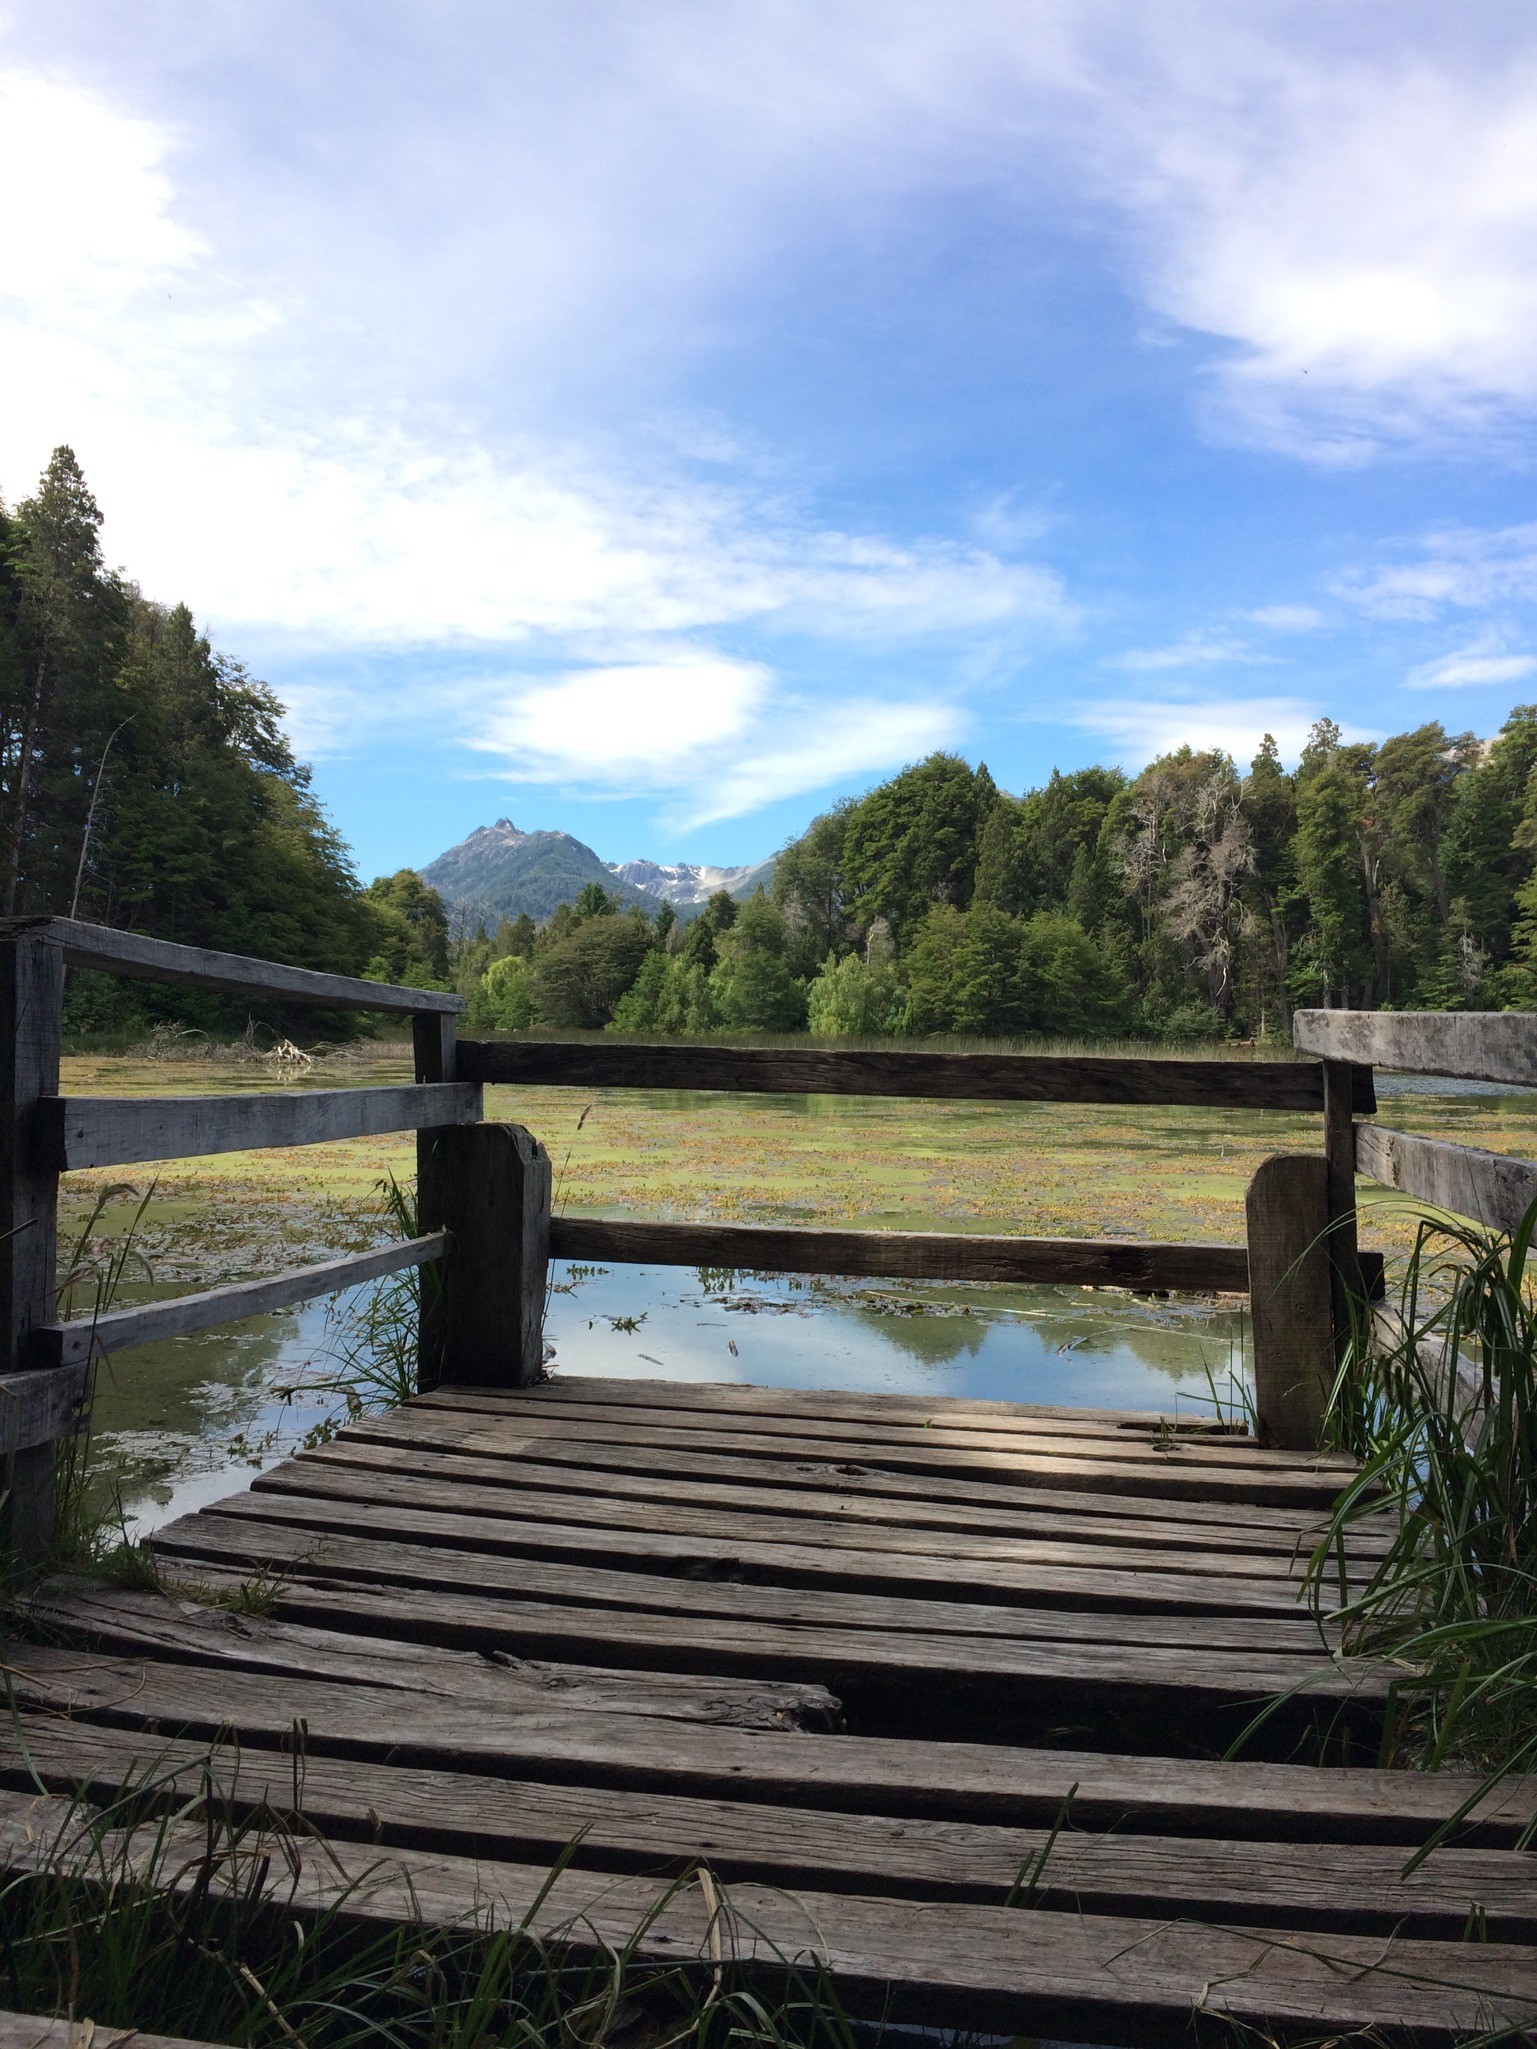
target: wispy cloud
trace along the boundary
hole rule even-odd
[[[1511,602],[1526,603],[1537,599],[1537,522],[1489,529],[1448,528],[1432,532],[1402,551],[1407,559],[1349,572],[1336,580],[1337,594],[1375,617],[1416,621],[1432,620],[1447,611],[1476,611]]]
[[[1129,651],[1107,658],[1106,666],[1130,672],[1160,673],[1222,665],[1262,662],[1271,658],[1256,654],[1241,642],[1199,634],[1194,634],[1167,646]]]
[[[1120,764],[1135,771],[1156,757],[1187,745],[1198,751],[1222,750],[1243,766],[1256,753],[1267,732],[1275,739],[1283,759],[1297,759],[1320,712],[1317,706],[1295,697],[1272,697],[1243,700],[1192,697],[1178,701],[1119,700],[1099,703],[1073,712],[1067,722],[1102,739]],[[1348,738],[1376,737],[1352,727]]]
[[[1497,640],[1486,636],[1467,647],[1411,669],[1405,679],[1406,687],[1423,690],[1456,687],[1507,685],[1537,673],[1537,656],[1525,653],[1504,651]]]
[[[1318,631],[1327,623],[1325,616],[1317,607],[1304,604],[1276,604],[1251,610],[1246,615],[1249,620],[1263,629],[1280,634],[1306,634]]]

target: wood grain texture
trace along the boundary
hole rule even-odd
[[[215,2049],[215,2045],[180,2037],[168,2037],[135,2029],[104,2025],[88,2020],[75,2021],[0,2011],[0,2049]]]
[[[351,1922],[405,1925],[523,1927],[564,1950],[692,1969],[705,1982],[725,1958],[735,1977],[770,1991],[782,1988],[787,1959],[828,1972],[855,2016],[1097,2040],[1183,2040],[1197,2011],[1277,2034],[1377,2026],[1387,2039],[1447,2045],[1483,2028],[1520,2029],[1537,2017],[1537,1974],[1527,1947],[1333,1934],[1280,1943],[1271,1932],[1183,1921],[901,1900],[740,1884],[723,1889],[568,1869],[551,1883],[548,1869],[400,1848],[383,1859],[372,1845],[293,1843],[292,1858],[272,1858],[267,1881],[286,1914],[304,1916],[341,1906]],[[0,1810],[0,1858],[13,1872],[50,1868],[69,1839],[67,1807],[56,1797],[7,1792]],[[202,1830],[183,1823],[168,1845],[180,1886],[195,1887]],[[107,1853],[132,1856],[155,1825]],[[81,1870],[99,1869],[100,1853],[80,1843]]]
[[[1359,1172],[1436,1208],[1447,1210],[1496,1230],[1514,1231],[1537,1195],[1537,1164],[1456,1144],[1394,1131],[1373,1123],[1355,1126],[1355,1160]]]
[[[55,1167],[71,1170],[157,1160],[326,1143],[407,1130],[467,1124],[481,1117],[482,1091],[472,1083],[323,1090],[298,1089],[224,1096],[113,1098],[53,1098],[38,1105],[40,1139]]]
[[[438,1232],[273,1276],[134,1307],[42,1326],[34,1335],[34,1357],[48,1365],[72,1368],[130,1347],[159,1341],[278,1310],[293,1304],[342,1291],[396,1271],[442,1259],[448,1246],[445,1234]],[[5,1428],[3,1400],[0,1396],[0,1442]]]
[[[419,1335],[420,1385],[517,1389],[537,1380],[543,1369],[543,1330],[550,1237],[551,1163],[543,1146],[522,1125],[477,1123],[435,1133],[419,1149],[418,1214],[424,1227],[446,1231],[450,1243],[437,1288],[424,1300]]]
[[[1404,1071],[1510,1083],[1537,1088],[1537,1018],[1528,1013],[1465,1013],[1302,1010],[1293,1015],[1293,1042],[1299,1051],[1326,1058]]]
[[[1043,1101],[1322,1111],[1323,1075],[1316,1064],[934,1051],[799,1047],[741,1048],[693,1044],[640,1045],[605,1042],[460,1040],[460,1076],[489,1083],[584,1087]],[[1360,1115],[1376,1108],[1367,1077],[1354,1108]]]
[[[832,1274],[848,1276],[1077,1284],[1154,1292],[1245,1292],[1250,1284],[1244,1247],[1083,1239],[1040,1239],[929,1232],[834,1230],[807,1227],[616,1221],[563,1216],[552,1219],[549,1248],[553,1257],[593,1262],[728,1267],[740,1270]]]
[[[1324,1158],[1304,1155],[1277,1155],[1263,1162],[1250,1183],[1245,1201],[1252,1275],[1251,1310],[1256,1409],[1261,1435],[1268,1444],[1297,1451],[1311,1451],[1319,1445],[1325,1407],[1335,1368],[1335,1342],[1328,1245],[1330,1169]]]
[[[155,1591],[94,1588],[88,1584],[54,1581],[28,1598],[27,1625],[50,1640],[195,1666],[209,1665],[291,1678],[312,1678],[387,1688],[463,1708],[641,1715],[742,1729],[832,1731],[840,1724],[839,1702],[819,1685],[668,1673],[636,1673],[460,1650],[287,1622],[269,1615],[240,1614]]]
[[[23,1452],[74,1436],[88,1417],[93,1385],[92,1373],[83,1361],[65,1366],[0,1375],[0,1457]],[[33,1336],[34,1352],[46,1348],[47,1326]]]
[[[465,999],[455,994],[412,989],[298,968],[254,958],[172,943],[143,935],[61,918],[0,919],[0,934],[44,941],[61,950],[68,966],[103,970],[111,974],[200,987],[333,1009],[410,1013],[430,1012],[459,1013],[466,1008]]]
[[[1132,1755],[1087,1749],[805,1733],[790,1738],[724,1727],[702,1734],[671,1719],[596,1711],[567,1716],[552,1704],[529,1710],[485,1707],[473,1715],[445,1716],[440,1705],[357,1677],[357,1683],[200,1665],[193,1688],[186,1665],[138,1657],[83,1656],[78,1649],[13,1642],[8,1651],[20,1704],[108,1725],[213,1741],[226,1729],[247,1743],[280,1748],[299,1719],[308,1724],[311,1754],[592,1785],[612,1785],[858,1812],[1050,1827],[1071,1791],[1074,1821],[1083,1828],[1268,1841],[1336,1841],[1416,1846],[1465,1807],[1481,1780],[1452,1770],[1433,1774]],[[1537,1817],[1537,1777],[1506,1780],[1459,1826],[1458,1843],[1511,1848]]]
[[[30,1714],[0,1732],[0,1781],[21,1792],[34,1783],[110,1801],[124,1784],[155,1784],[160,1811],[210,1791],[244,1820],[265,1808],[334,1840],[430,1849],[503,1861],[554,1861],[569,1849],[580,1869],[651,1873],[706,1862],[724,1880],[923,1899],[1005,1905],[1024,1867],[1042,1867],[1032,1906],[1092,1914],[1179,1915],[1255,1925],[1458,1939],[1476,1899],[1494,1941],[1537,1940],[1537,1900],[1527,1858],[1507,1850],[1457,1847],[1440,1851],[1406,1881],[1401,1850],[1367,1845],[1270,1846],[1259,1860],[1251,1843],[1108,1835],[855,1814],[649,1791],[556,1786],[427,1768],[413,1770],[308,1756],[297,1776],[291,1755],[245,1747],[233,1750]]]

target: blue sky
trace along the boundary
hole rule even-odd
[[[1267,729],[1291,757],[1319,715],[1372,737],[1435,718],[1486,734],[1537,687],[1537,20],[1530,7],[999,0],[253,0],[0,0],[0,188],[28,199],[0,213],[0,490],[21,497],[58,441],[73,443],[105,509],[107,551],[157,597],[186,599],[222,646],[270,681],[364,874],[422,861],[495,816],[574,830],[608,858],[756,859],[828,804],[936,746],[955,746],[1016,790],[1092,759],[1139,765],[1182,739],[1247,755]]]

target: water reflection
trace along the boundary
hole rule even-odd
[[[1067,1287],[859,1282],[648,1266],[607,1269],[556,1262],[546,1329],[556,1374],[746,1382],[783,1387],[978,1397],[1047,1404],[1211,1415],[1214,1390],[1225,1407],[1240,1410],[1247,1379],[1247,1316],[1237,1308],[1198,1301],[1143,1302],[1121,1294]],[[95,1412],[97,1501],[120,1495],[130,1527],[140,1533],[244,1486],[254,1472],[290,1454],[338,1409],[330,1336],[336,1311],[362,1294],[124,1353],[101,1373]]]

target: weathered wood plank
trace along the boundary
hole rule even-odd
[[[45,1368],[0,1376],[0,1457],[71,1438],[86,1425],[92,1391],[92,1374],[82,1363],[65,1367]],[[46,1341],[46,1327],[33,1334],[34,1349]]]
[[[446,1231],[451,1244],[438,1287],[425,1305],[419,1332],[420,1384],[427,1388],[442,1385],[518,1388],[535,1381],[543,1370],[543,1333],[550,1231],[551,1163],[543,1146],[522,1125],[471,1124],[438,1133],[419,1149],[419,1211],[423,1225]]]
[[[1272,1841],[1335,1841],[1416,1846],[1460,1811],[1481,1785],[1477,1775],[1212,1761],[1070,1749],[809,1733],[788,1737],[723,1727],[701,1733],[674,1720],[598,1711],[568,1716],[555,1707],[446,1716],[439,1705],[395,1689],[204,1666],[191,1686],[186,1665],[136,1658],[84,1658],[78,1650],[12,1642],[7,1649],[20,1704],[110,1726],[215,1741],[226,1731],[246,1743],[281,1749],[298,1719],[308,1725],[310,1754],[577,1784],[614,1786],[855,1812],[1050,1827],[1071,1792],[1074,1825],[1084,1829]],[[1537,1776],[1503,1781],[1461,1827],[1457,1842],[1511,1848],[1537,1817]]]
[[[1165,1920],[873,1898],[743,1884],[722,1889],[567,1869],[552,1882],[547,1867],[500,1864],[405,1848],[382,1859],[372,1845],[296,1843],[270,1866],[269,1882],[285,1913],[303,1916],[341,1906],[350,1920],[384,1925],[527,1927],[561,1949],[693,1969],[704,1981],[727,1959],[733,1972],[769,1991],[782,1987],[787,1961],[828,1972],[849,2012],[876,2019],[1127,2042],[1187,2038],[1197,2011],[1284,2037],[1305,2030],[1375,2027],[1381,2040],[1447,2044],[1489,2028],[1519,2029],[1537,2016],[1537,1970],[1526,1947],[1328,1934],[1280,1943],[1272,1932]],[[7,1793],[0,1811],[0,1856],[11,1871],[51,1868],[69,1851],[69,1810],[56,1798]],[[197,1886],[202,1832],[184,1824],[171,1846],[180,1886]],[[100,1868],[100,1855],[81,1834],[76,1854],[85,1875]]]
[[[413,1548],[417,1575],[441,1555],[479,1575],[486,1590],[545,1589],[552,1597],[627,1605],[722,1613],[777,1612],[786,1620],[807,1618],[809,1596],[823,1589],[854,1595],[854,1608],[881,1596],[904,1595],[931,1610],[926,1622],[912,1609],[901,1626],[965,1629],[958,1613],[969,1599],[1011,1608],[1211,1615],[1298,1615],[1300,1583],[1280,1575],[1211,1577],[1119,1566],[1116,1553],[1083,1553],[1097,1562],[1082,1565],[1027,1561],[1009,1565],[958,1561],[948,1580],[941,1560],[863,1552],[824,1552],[817,1547],[636,1533],[627,1556],[635,1571],[605,1562],[617,1553],[613,1532],[576,1525],[537,1524],[522,1528],[513,1520],[457,1516],[445,1510],[264,1491],[230,1497],[158,1531],[154,1542],[168,1552],[208,1540],[209,1532],[234,1524],[254,1544],[258,1527],[323,1533],[314,1556],[334,1559],[336,1544],[375,1538]]]
[[[0,1733],[0,1781],[21,1792],[34,1784],[110,1802],[125,1784],[154,1786],[161,1809],[212,1793],[243,1819],[266,1810],[337,1840],[440,1850],[509,1862],[553,1861],[568,1850],[581,1868],[635,1872],[681,1869],[703,1860],[723,1880],[1005,1905],[1024,1867],[1041,1867],[1031,1905],[1087,1913],[1178,1915],[1277,1927],[1458,1939],[1466,1929],[1470,1901],[1478,1901],[1490,1940],[1537,1940],[1537,1902],[1528,1859],[1509,1850],[1443,1848],[1405,1881],[1402,1850],[1370,1845],[1270,1845],[1259,1858],[1251,1842],[1086,1834],[858,1814],[610,1788],[565,1787],[420,1768],[410,1770],[308,1756],[297,1776],[291,1754],[217,1747],[32,1714]]]
[[[1261,1163],[1246,1192],[1246,1220],[1254,1286],[1251,1298],[1256,1411],[1265,1442],[1293,1452],[1315,1451],[1321,1440],[1323,1418],[1336,1364],[1328,1245],[1330,1172],[1327,1161],[1316,1156],[1276,1155]]]
[[[749,1453],[768,1461],[824,1461],[918,1473],[983,1475],[995,1481],[1048,1489],[1099,1489],[1108,1494],[1321,1509],[1332,1505],[1341,1484],[1336,1467],[1321,1464],[1313,1471],[1285,1466],[1235,1470],[1186,1458],[1183,1447],[1173,1447],[1167,1460],[1152,1466],[1135,1457],[1118,1458],[1056,1449],[1039,1453],[981,1449],[973,1451],[925,1438],[912,1444],[871,1442],[854,1430],[846,1440],[755,1432],[723,1426],[713,1448],[739,1456]],[[531,1416],[514,1420],[497,1412],[498,1434],[509,1451],[583,1438],[593,1445],[644,1445],[666,1450],[693,1445],[705,1453],[713,1446],[708,1434],[637,1422],[610,1424]],[[473,1413],[478,1390],[452,1389],[453,1405]]]
[[[1537,1018],[1528,1013],[1472,1013],[1299,1010],[1293,1017],[1293,1041],[1299,1051],[1327,1058],[1403,1071],[1537,1086]]]
[[[1247,1291],[1248,1263],[1244,1248],[1213,1244],[1141,1243],[1123,1240],[1050,1239],[904,1231],[829,1230],[810,1227],[651,1222],[558,1216],[551,1223],[550,1250],[553,1257],[593,1262],[648,1263],[871,1277],[1078,1284],[1160,1292]]]
[[[689,1475],[751,1489],[789,1490],[798,1487],[835,1491],[884,1504],[912,1503],[938,1509],[965,1508],[1000,1517],[999,1528],[1012,1527],[1015,1510],[1073,1517],[1160,1519],[1226,1531],[1243,1526],[1311,1544],[1335,1496],[1289,1509],[1238,1498],[1219,1502],[1095,1492],[1087,1482],[1071,1488],[1035,1487],[1024,1481],[887,1470],[824,1448],[787,1461],[758,1459],[748,1451],[711,1449],[705,1441],[676,1439],[665,1446],[634,1445],[622,1430],[597,1428],[569,1439],[554,1431],[533,1440],[502,1413],[488,1413],[491,1404],[463,1408],[416,1402],[349,1426],[349,1436],[410,1451],[456,1451],[506,1462],[513,1471],[523,1459],[559,1466],[601,1484],[604,1474]],[[722,1431],[722,1441],[736,1446],[737,1432]]]
[[[0,2014],[0,2049],[215,2049],[215,2045],[180,2037],[169,2037],[131,2028],[121,2028],[100,2024],[88,2019],[76,2021],[6,2012]]]
[[[460,1040],[460,1075],[497,1084],[696,1091],[875,1095],[973,1100],[1014,1100],[1322,1111],[1322,1070],[1311,1063],[1107,1056],[1059,1056],[914,1050],[792,1047],[748,1048],[693,1044],[642,1045],[602,1042]],[[1377,1105],[1367,1076],[1354,1106],[1358,1114],[1370,1114]]]
[[[102,1588],[70,1582],[47,1584],[25,1603],[29,1628],[56,1642],[74,1642],[123,1654],[296,1678],[309,1677],[399,1690],[467,1708],[641,1715],[747,1729],[777,1730],[836,1729],[840,1720],[839,1702],[825,1688],[808,1683],[655,1672],[643,1674],[460,1650],[285,1622],[269,1615],[241,1614],[157,1592]]]
[[[1127,1543],[1112,1550],[1058,1539],[995,1540],[990,1544],[948,1542],[918,1533],[868,1532],[863,1542],[839,1525],[808,1518],[797,1527],[777,1518],[705,1508],[642,1508],[630,1500],[605,1501],[595,1495],[534,1497],[461,1480],[446,1489],[442,1479],[296,1458],[257,1478],[249,1496],[231,1497],[247,1513],[254,1495],[310,1502],[327,1527],[346,1527],[349,1505],[450,1515],[464,1519],[466,1548],[477,1548],[487,1527],[527,1554],[617,1565],[685,1559],[689,1570],[727,1562],[758,1579],[790,1584],[903,1589],[929,1597],[1007,1599],[1015,1575],[1040,1565],[1270,1582],[1296,1600],[1302,1571],[1283,1558],[1203,1552],[1184,1554]]]
[[[116,1098],[52,1098],[37,1105],[39,1141],[60,1171],[241,1151],[327,1143],[406,1130],[472,1124],[481,1117],[482,1091],[473,1083],[339,1089],[301,1089],[220,1096]]]
[[[678,1510],[716,1518],[715,1527],[775,1529],[794,1540],[799,1529],[827,1529],[842,1543],[900,1550],[937,1550],[953,1556],[1001,1557],[1017,1540],[1067,1542],[1100,1550],[1129,1543],[1166,1556],[1170,1569],[1183,1569],[1184,1554],[1216,1552],[1235,1562],[1251,1558],[1256,1572],[1284,1567],[1311,1547],[1298,1533],[1144,1517],[1062,1513],[1027,1509],[1010,1514],[807,1487],[746,1487],[717,1483],[692,1473],[688,1459],[675,1461],[676,1476],[574,1468],[543,1462],[500,1460],[439,1449],[416,1461],[415,1471],[440,1484],[445,1501],[463,1484],[497,1489],[517,1504],[517,1512],[541,1518],[563,1508],[565,1520],[633,1518],[640,1527],[654,1514]],[[380,1473],[400,1472],[399,1450],[352,1429],[305,1457],[302,1463]],[[1376,1559],[1391,1540],[1388,1531],[1356,1533],[1353,1556]]]
[[[1037,1428],[1029,1418],[950,1417],[937,1410],[927,1418],[872,1419],[853,1426],[841,1419],[766,1412],[751,1417],[752,1434],[806,1443],[826,1441],[846,1445],[856,1433],[863,1445],[921,1447],[936,1444],[952,1449],[1043,1454],[1141,1464],[1161,1470],[1205,1467],[1243,1473],[1300,1472],[1311,1476],[1323,1471],[1354,1475],[1356,1464],[1342,1455],[1315,1450],[1309,1456],[1258,1445],[1253,1439],[1197,1432],[1178,1436],[1094,1428],[1087,1411],[1084,1429],[1071,1432]],[[528,1412],[509,1411],[515,1428],[519,1413],[534,1413],[575,1435],[586,1423],[623,1424],[635,1419],[635,1407],[602,1399],[567,1399],[557,1407],[538,1404],[537,1395]],[[654,1416],[655,1423],[680,1437],[718,1441],[728,1433],[719,1414],[674,1406]]]
[[[34,1356],[56,1368],[70,1368],[131,1346],[155,1342],[277,1310],[305,1300],[342,1291],[399,1270],[442,1258],[446,1247],[446,1236],[440,1232],[272,1276],[134,1307],[42,1326],[34,1335]],[[5,1428],[4,1408],[0,1405],[0,1434]]]
[[[1537,1195],[1537,1163],[1368,1124],[1354,1127],[1357,1171],[1434,1207],[1447,1210],[1497,1230],[1514,1231]]]
[[[1128,1433],[1232,1436],[1244,1442],[1250,1434],[1241,1423],[1219,1422],[1197,1415],[1048,1405],[968,1397],[915,1395],[898,1392],[858,1393],[834,1389],[782,1387],[744,1382],[692,1382],[590,1375],[557,1374],[520,1394],[519,1400],[548,1405],[599,1400],[633,1407],[679,1409],[736,1416],[782,1414],[825,1420],[885,1423],[900,1420],[936,1425],[975,1419],[1076,1434]]]
[[[402,1013],[461,1012],[467,1007],[460,995],[412,989],[298,968],[254,958],[172,943],[143,935],[61,918],[0,919],[0,935],[39,939],[61,949],[69,966],[97,969],[116,975],[190,985],[283,1002],[300,1002],[323,1008]]]

